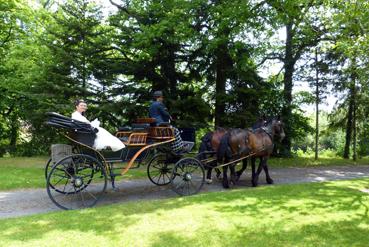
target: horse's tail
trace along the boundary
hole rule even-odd
[[[224,159],[230,159],[232,155],[231,152],[229,144],[230,134],[228,133],[226,133],[221,139],[218,150],[217,151],[217,157],[218,163],[223,163]]]
[[[201,138],[201,142],[198,153],[199,154],[198,157],[200,160],[205,159],[206,159],[206,154],[205,156],[204,152],[209,151],[213,151],[212,149],[211,142],[213,134],[213,132],[208,132],[206,135]]]

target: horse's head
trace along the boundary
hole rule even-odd
[[[285,137],[285,133],[283,127],[284,125],[280,118],[278,117],[277,119],[273,119],[271,122],[271,126],[272,132],[274,136],[278,136],[280,139],[280,141],[284,139]]]

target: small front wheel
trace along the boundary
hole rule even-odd
[[[190,195],[198,193],[201,189],[205,181],[205,172],[203,167],[200,161],[196,159],[192,158],[183,158],[176,163],[172,173],[172,177],[171,184],[173,190],[178,194],[184,196]]]
[[[149,162],[147,168],[147,173],[150,181],[156,185],[161,186],[169,184],[171,181],[171,175],[174,165],[175,164],[168,159],[167,160],[167,155],[162,153],[159,153],[154,156]]]

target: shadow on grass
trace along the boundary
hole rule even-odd
[[[153,246],[170,246],[174,243],[179,246],[202,245],[203,236],[218,236],[219,246],[234,245],[249,245],[261,246],[263,241],[271,241],[272,245],[283,245],[283,243],[298,243],[302,241],[312,245],[329,245],[333,242],[338,244],[343,243],[362,245],[369,242],[369,237],[367,233],[369,226],[368,210],[369,196],[354,187],[369,187],[369,179],[348,181],[259,187],[255,189],[242,189],[225,192],[216,192],[187,197],[153,201],[132,202],[77,211],[66,211],[0,221],[0,240],[15,241],[27,241],[47,238],[46,235],[54,231],[64,232],[73,231],[82,233],[93,232],[97,235],[110,236],[114,238],[122,237],[122,230],[136,225],[142,217],[157,217],[180,210],[188,210],[188,217],[192,218],[191,209],[210,211],[224,219],[229,219],[231,225],[230,229],[219,230],[215,218],[209,218],[209,224],[203,225],[190,237],[183,232],[165,231],[153,225],[150,230],[158,232],[153,240]],[[258,225],[250,225],[246,219],[257,219]],[[173,218],[168,224],[176,225],[177,218]],[[218,243],[206,238],[209,245]],[[309,218],[317,218],[317,220],[309,223]],[[302,219],[308,221],[299,223],[294,222]]]

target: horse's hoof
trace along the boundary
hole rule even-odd
[[[267,183],[269,184],[273,184],[274,183],[273,179],[267,179]]]
[[[231,188],[230,187],[228,183],[223,183],[223,188],[227,189]]]
[[[206,183],[208,184],[212,184],[213,180],[212,182],[212,179],[205,179]]]
[[[232,177],[231,180],[230,180],[233,185],[237,185],[236,184],[238,180],[237,177]]]

